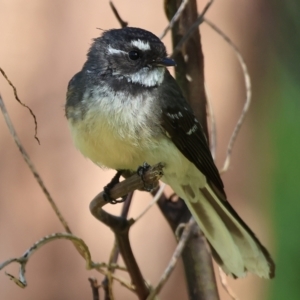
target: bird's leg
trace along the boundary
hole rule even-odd
[[[122,170],[118,170],[114,177],[111,180],[103,189],[104,190],[103,195],[104,200],[109,203],[114,204],[120,203],[125,201],[126,197],[123,197],[121,200],[113,199],[110,197],[110,191],[115,185],[119,183],[120,179],[121,176],[123,171]]]
[[[150,166],[148,163],[144,162],[143,165],[138,167],[137,172],[137,173],[141,178],[144,183],[143,191],[144,190],[150,192],[155,188],[155,186],[147,184],[146,183],[144,179],[144,174],[149,170]]]

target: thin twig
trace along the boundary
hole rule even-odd
[[[120,215],[120,217],[127,218],[129,211],[132,201],[134,193],[134,191],[133,191],[129,193],[128,194],[125,201],[124,201]]]
[[[112,287],[113,278],[111,275],[115,270],[114,264],[116,264],[118,260],[119,254],[119,249],[116,241],[115,239],[114,244],[110,255],[109,262],[108,275],[106,276],[102,282],[102,286],[104,290],[105,295],[104,296],[104,300],[113,300],[114,298]],[[130,192],[127,196],[125,202],[123,203],[122,210],[120,216],[122,218],[127,218],[130,206],[132,202],[133,192]]]
[[[110,300],[114,299],[112,288],[112,274],[115,270],[114,266],[111,265],[111,263],[116,263],[118,258],[119,252],[119,250],[116,242],[115,240],[113,248],[111,252],[109,260],[109,264],[108,273],[102,281],[102,284],[101,284],[104,291],[104,300]]]
[[[109,3],[112,10],[116,18],[120,24],[121,28],[124,28],[128,26],[128,22],[124,21],[120,16],[120,15],[117,10],[112,1],[109,2]]]
[[[88,278],[92,290],[93,300],[100,300],[99,293],[99,288],[100,286],[98,284],[97,279],[93,278]]]
[[[27,287],[27,282],[25,276],[25,268],[27,263],[32,255],[40,248],[46,244],[54,240],[61,239],[66,239],[72,241],[72,243],[77,245],[77,247],[81,249],[81,254],[82,252],[86,262],[86,269],[93,269],[95,264],[92,262],[91,257],[89,250],[87,246],[83,240],[71,234],[67,233],[54,233],[56,234],[49,235],[44,237],[35,243],[21,256],[22,257],[10,259],[0,264],[0,270],[1,270],[8,265],[14,262],[20,263],[19,279],[12,275],[7,273],[5,274],[19,286],[23,288]],[[96,265],[99,267],[99,264]]]
[[[161,184],[159,189],[156,193],[152,200],[144,210],[134,219],[134,223],[135,223],[145,215],[148,211],[160,198],[163,193],[164,190],[166,186],[166,184]]]
[[[176,56],[176,55],[181,49],[185,42],[187,42],[187,41],[198,28],[200,24],[204,21],[204,16],[212,4],[213,4],[214,0],[210,0],[205,6],[203,10],[196,20],[190,27],[186,33],[176,46],[171,56],[172,57]]]
[[[220,280],[223,287],[227,293],[231,298],[233,300],[239,300],[239,299],[234,293],[230,287],[227,282],[227,277],[225,273],[224,272],[221,267],[218,267],[219,271]]]
[[[153,289],[152,290],[150,294],[147,298],[147,300],[153,300],[158,293],[159,293],[166,282],[169,278],[173,271],[179,258],[180,258],[182,252],[191,234],[193,226],[196,223],[192,217],[186,225],[183,231],[179,241],[170,261],[167,267],[161,277],[157,286]]]
[[[136,291],[135,286],[131,283],[128,282],[124,279],[120,277],[115,275],[115,274],[110,273],[110,276],[116,281],[120,283],[121,285],[125,287],[129,290],[135,293],[136,293]],[[102,268],[108,265],[104,263],[98,263],[100,264],[95,264],[93,265],[93,269],[97,270],[100,273],[108,277],[109,273]],[[127,269],[124,268],[122,269],[127,271]]]
[[[210,121],[211,128],[210,129],[210,136],[209,134],[210,140],[210,149],[213,159],[215,160],[217,144],[217,134],[216,121],[210,94],[206,85],[205,86],[206,96],[208,109]]]
[[[61,239],[66,239],[72,241],[73,244],[76,244],[76,248],[81,248],[80,255],[82,252],[86,262],[86,269],[94,269],[100,272],[102,274],[107,276],[108,272],[102,269],[111,267],[105,263],[96,263],[92,261],[88,246],[87,246],[83,240],[69,233],[56,233],[44,237],[32,245],[22,256],[18,258],[14,258],[7,260],[0,264],[0,270],[1,270],[10,264],[16,262],[20,264],[19,279],[12,275],[7,273],[5,274],[19,286],[23,288],[27,286],[27,282],[25,276],[25,269],[26,265],[30,258],[34,253],[36,251],[44,245],[54,240]],[[112,277],[122,285],[134,292],[135,292],[134,286],[118,276],[112,275]],[[127,269],[118,265],[114,265],[114,268],[122,270],[127,272]]]
[[[121,266],[115,263],[110,264],[102,262],[103,263],[101,263],[98,265],[102,268],[110,269],[108,268],[113,268],[120,271],[124,271],[126,272],[128,271],[126,267],[125,266]],[[94,267],[96,266],[92,267],[97,269],[99,267]]]
[[[3,69],[0,66],[0,71],[8,83],[12,88],[14,93],[15,99],[24,107],[28,109],[33,118],[35,126],[35,132],[34,137],[37,141],[39,145],[40,143],[40,142],[37,136],[37,131],[38,127],[36,117],[31,108],[21,101],[19,97],[18,98],[17,90],[13,83],[10,80]]]
[[[251,79],[248,70],[247,66],[239,50],[232,41],[223,31],[205,17],[204,22],[208,25],[222,37],[234,51],[235,54],[239,62],[242,69],[244,78],[246,93],[246,97],[244,105],[240,116],[234,129],[229,141],[227,148],[226,156],[225,161],[223,167],[220,172],[221,173],[226,172],[229,168],[231,156],[233,148],[235,142],[249,108],[251,101],[252,90],[251,89]]]
[[[167,26],[162,33],[159,38],[162,39],[163,39],[169,30],[173,28],[175,22],[178,20],[187,4],[189,0],[183,0],[177,11]]]
[[[27,165],[41,188],[56,215],[66,231],[69,233],[72,233],[66,221],[63,217],[59,210],[59,209],[54,200],[50,194],[43,181],[32,162],[27,153],[22,145],[20,140],[15,130],[4,103],[2,98],[0,94],[0,105],[5,121],[12,136]]]
[[[72,234],[72,232],[67,222],[62,215],[59,209],[47,188],[46,187],[41,177],[37,171],[29,156],[25,150],[16,132],[8,113],[1,95],[0,93],[0,105],[5,121],[12,136],[22,156],[33,175],[42,190],[48,201],[50,205],[54,211],[60,222],[64,228],[68,233]],[[84,253],[82,252],[80,247],[79,246],[78,248],[76,243],[74,243],[75,248],[76,248],[80,255],[84,257]]]

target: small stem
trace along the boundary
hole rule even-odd
[[[220,172],[221,174],[227,171],[230,165],[230,161],[233,148],[235,142],[239,132],[243,124],[245,118],[247,114],[251,103],[252,91],[251,84],[251,80],[247,66],[244,59],[236,45],[232,41],[224,32],[208,19],[204,18],[204,22],[208,25],[224,39],[227,43],[233,50],[241,66],[244,78],[246,94],[246,97],[242,111],[234,129],[231,136],[227,147],[226,156],[223,166]]]
[[[112,286],[112,279],[111,274],[114,273],[115,269],[117,269],[113,266],[117,263],[120,251],[119,250],[118,244],[116,240],[115,241],[110,255],[109,262],[109,266],[108,270],[109,274],[103,279],[102,284],[105,294],[105,300],[109,300],[113,299]],[[123,218],[127,218],[133,195],[133,192],[132,192],[128,194],[126,199],[124,203],[123,202],[122,210],[120,216]]]
[[[89,281],[91,286],[93,298],[93,300],[100,300],[99,293],[99,287],[96,279],[92,278],[88,278]]]
[[[116,18],[120,24],[121,28],[124,28],[128,26],[128,22],[124,21],[120,16],[119,12],[118,11],[114,5],[112,1],[109,2],[109,3],[112,10]]]

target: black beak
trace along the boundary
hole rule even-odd
[[[155,60],[153,63],[154,66],[161,66],[163,67],[176,66],[176,62],[173,59],[169,58],[165,57],[167,58],[159,59]]]

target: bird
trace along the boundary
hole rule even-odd
[[[87,54],[87,59],[82,68],[69,82],[66,99],[65,112],[75,146],[83,155],[102,168],[106,168],[134,172],[145,162],[152,165],[162,162],[164,166],[162,181],[171,187],[177,195],[183,199],[195,220],[204,234],[211,248],[213,257],[225,273],[235,278],[243,277],[250,272],[264,278],[273,278],[275,274],[275,265],[269,253],[252,231],[240,217],[229,203],[226,196],[223,183],[210,151],[206,135],[176,81],[166,67],[176,66],[175,61],[167,56],[166,47],[157,36],[146,30],[133,27],[120,28],[103,31],[102,35],[94,39]]]

